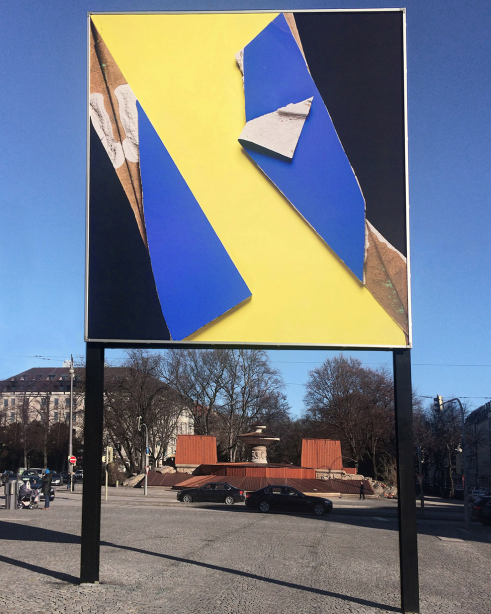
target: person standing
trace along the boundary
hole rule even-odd
[[[45,474],[42,479],[42,491],[44,496],[45,502],[44,509],[49,509],[50,499],[51,484],[52,480],[52,476],[49,469],[46,469]]]
[[[365,486],[363,481],[362,480],[360,487],[360,497],[358,498],[365,500]]]

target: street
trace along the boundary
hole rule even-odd
[[[334,514],[324,517],[284,514],[262,514],[247,510],[244,505],[184,505],[175,501],[176,491],[151,490],[146,500],[140,489],[111,489],[102,512],[101,585],[79,586],[81,494],[59,489],[50,511],[32,510],[8,511],[0,508],[0,566],[4,589],[0,601],[0,613],[24,613],[139,612],[152,614],[157,612],[234,614],[239,612],[352,613],[399,612],[399,571],[396,502],[380,500],[334,499]],[[483,614],[489,612],[488,589],[490,577],[491,529],[474,522],[467,533],[451,508],[436,501],[428,506],[437,517],[419,522],[421,613],[427,614],[464,612]]]

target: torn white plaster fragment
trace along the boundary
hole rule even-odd
[[[119,112],[122,124],[127,137],[123,140],[122,145],[125,156],[129,161],[137,163],[139,160],[139,141],[137,101],[136,97],[131,88],[128,84],[124,84],[117,87],[114,91],[118,101],[119,107]]]
[[[104,99],[101,93],[92,93],[90,96],[90,116],[95,129],[113,165],[116,169],[122,165],[125,159],[125,155],[121,143],[115,140],[111,123],[109,116],[104,106]]]
[[[292,159],[305,122],[309,114],[313,97],[298,103],[292,103],[273,112],[254,119],[247,122],[238,140],[243,147],[276,154],[281,158],[288,160]]]
[[[244,51],[243,49],[241,50],[235,54],[235,58],[238,66],[242,74],[242,80],[244,83]]]

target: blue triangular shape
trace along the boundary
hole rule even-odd
[[[138,102],[140,163],[143,193],[144,215],[152,267],[163,313],[173,340],[182,340],[250,297],[251,293],[151,123]]]

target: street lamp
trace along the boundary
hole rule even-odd
[[[146,431],[145,454],[145,467],[144,490],[144,494],[146,497],[147,493],[148,481],[148,476],[147,469],[149,458],[148,453],[149,455],[148,440],[148,429],[146,424],[142,422],[142,418],[140,415],[138,418],[138,431],[141,431],[141,427],[144,426]]]
[[[69,424],[69,446],[68,455],[70,459],[73,454],[73,382],[74,376],[73,359],[73,355],[71,355],[71,359],[69,372],[70,376],[70,401]],[[69,473],[70,489],[72,493],[74,489],[73,478],[73,464],[69,461],[69,465],[68,469]]]
[[[465,528],[469,530],[470,523],[468,511],[468,497],[467,488],[465,482],[467,475],[466,445],[465,442],[465,418],[464,409],[459,398],[455,398],[441,403],[442,409],[447,404],[454,402],[458,402],[461,415],[461,438],[462,460],[463,464],[462,471],[463,469],[462,479],[464,503],[464,520]]]

